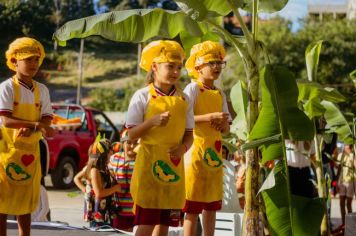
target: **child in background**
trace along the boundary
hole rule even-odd
[[[41,173],[39,146],[39,141],[42,137],[41,131],[45,133],[49,137],[53,133],[53,129],[49,127],[52,119],[52,110],[50,100],[49,92],[46,86],[33,80],[33,79],[42,63],[45,56],[44,48],[41,43],[32,38],[24,37],[17,39],[10,44],[6,54],[7,65],[11,70],[15,72],[14,76],[6,80],[0,84],[0,112],[2,137],[4,141],[0,153],[0,235],[6,235],[6,231],[7,225],[6,220],[8,214],[17,216],[19,235],[30,235],[31,223],[31,214],[36,208],[39,201]]]
[[[206,41],[193,46],[190,56],[186,63],[186,68],[190,76],[194,76],[194,81],[187,85],[184,91],[188,96],[189,100],[193,101],[195,125],[194,132],[194,141],[192,149],[191,156],[186,156],[186,167],[185,171],[186,185],[186,204],[183,210],[186,214],[184,225],[184,235],[188,235],[195,236],[198,214],[203,213],[203,229],[204,235],[214,235],[215,225],[216,211],[221,209],[223,194],[223,172],[222,149],[222,138],[221,134],[229,131],[229,123],[231,120],[228,109],[225,94],[214,86],[214,81],[217,80],[222,70],[227,62],[223,61],[225,54],[225,49],[218,43],[210,41]]]
[[[185,192],[184,163],[183,156],[192,144],[192,130],[194,126],[193,114],[190,102],[176,85],[179,78],[184,57],[184,50],[176,41],[159,40],[149,43],[143,50],[140,65],[147,72],[148,86],[137,91],[133,96],[129,105],[126,125],[129,133],[129,140],[140,139],[135,166],[131,182],[131,192],[135,208],[135,222],[138,226],[136,235],[140,236],[155,235],[168,235],[168,226],[178,226],[181,220],[181,210],[184,205]]]
[[[117,215],[117,221],[112,225],[116,228],[121,229],[127,231],[132,231],[134,225],[133,202],[132,197],[130,191],[130,187],[132,174],[134,167],[136,155],[134,149],[137,145],[137,141],[130,141],[128,138],[128,131],[124,130],[121,135],[120,143],[118,142],[112,144],[112,148],[115,153],[110,157],[109,168],[111,174],[114,178],[121,186],[122,191],[118,195],[118,206],[115,207],[118,208]],[[123,146],[123,151],[122,148],[122,144]]]
[[[352,201],[355,194],[356,176],[355,172],[356,166],[356,162],[353,151],[353,145],[345,144],[343,152],[339,154],[337,158],[338,166],[338,171],[337,175],[339,192],[340,202],[340,209],[342,220],[342,225],[345,225],[345,221],[346,209],[348,213],[352,213]]]
[[[113,184],[108,167],[109,158],[111,154],[110,143],[107,139],[96,140],[89,148],[89,160],[87,166],[75,178],[75,182],[80,189],[85,191],[85,205],[84,210],[85,216],[85,220],[88,221],[91,228],[96,228],[105,225],[112,225],[112,221],[111,216],[113,215],[112,208],[112,198],[115,192],[121,192],[121,188],[119,184]],[[84,177],[87,180],[85,188],[83,184],[77,181]]]

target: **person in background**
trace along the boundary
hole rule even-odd
[[[122,192],[117,194],[117,203],[114,207],[117,209],[114,213],[117,215],[116,220],[113,225],[113,227],[127,231],[132,231],[134,226],[133,201],[130,190],[131,179],[135,163],[136,155],[135,149],[137,145],[137,140],[132,141],[128,139],[128,130],[124,130],[121,134],[120,142],[113,143],[112,147],[114,154],[110,158],[109,166],[109,170],[111,174],[117,183],[121,185]]]
[[[346,209],[348,214],[352,212],[352,200],[355,194],[356,176],[356,162],[353,151],[353,145],[346,144],[342,153],[339,154],[337,158],[338,168],[338,172],[337,176],[340,201],[340,209],[342,220],[342,225],[345,225],[345,221]]]
[[[316,195],[316,191],[314,186],[311,180],[311,160],[315,160],[315,149],[313,143],[309,141],[299,141],[285,140],[286,150],[286,156],[288,165],[290,185],[292,194],[301,196],[309,198],[314,198]]]
[[[121,192],[121,188],[120,184],[114,184],[109,171],[108,166],[109,159],[112,153],[110,146],[110,142],[106,139],[101,139],[97,137],[96,141],[89,147],[89,159],[85,168],[75,176],[75,183],[85,194],[84,219],[89,222],[90,228],[99,228],[107,225],[112,226],[113,220],[112,215],[114,217],[112,200],[115,193]],[[84,177],[86,184],[85,186],[81,181]]]

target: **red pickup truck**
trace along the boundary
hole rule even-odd
[[[57,126],[58,131],[55,136],[47,139],[50,159],[49,166],[49,170],[52,182],[55,188],[68,188],[73,187],[74,182],[73,181],[75,174],[86,165],[88,158],[88,149],[95,139],[98,133],[112,141],[119,141],[120,137],[119,131],[106,115],[101,111],[93,108],[72,104],[53,104],[52,106],[54,113],[66,119],[80,118],[81,121],[80,125],[72,126]]]

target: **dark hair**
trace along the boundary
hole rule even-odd
[[[146,76],[146,81],[147,85],[153,83],[154,81],[154,74],[151,68],[147,73]]]

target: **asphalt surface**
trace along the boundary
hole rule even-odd
[[[37,236],[48,235],[54,236],[59,235],[71,235],[75,236],[94,235],[124,235],[118,232],[92,232],[84,229],[88,227],[88,223],[83,221],[83,194],[78,189],[62,190],[54,189],[51,185],[50,179],[46,177],[46,183],[51,213],[51,220],[54,226],[50,228],[41,226],[33,226],[32,233],[31,235]],[[332,198],[331,211],[332,225],[334,229],[341,224],[341,219],[339,207],[339,200],[337,196],[336,198]],[[15,222],[8,224],[8,235],[13,236],[17,235],[17,226]],[[353,209],[356,213],[356,199],[353,202]]]

